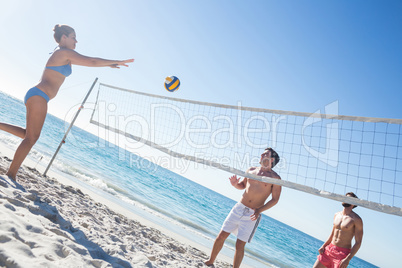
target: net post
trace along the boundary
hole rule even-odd
[[[70,131],[75,122],[85,103],[90,94],[98,80],[98,78],[96,78],[93,83],[83,101],[73,119],[69,127],[61,141],[51,160],[43,174],[45,177],[56,156],[61,148],[62,145],[64,144],[68,134]]]

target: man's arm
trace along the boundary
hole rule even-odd
[[[237,189],[242,190],[246,188],[247,178],[243,178],[243,179],[244,180],[240,181],[241,178],[239,177],[238,179],[236,175],[233,175],[233,176],[229,178],[231,185],[235,187]]]
[[[359,216],[355,221],[355,235],[354,233],[355,239],[355,243],[351,249],[351,251],[346,258],[341,261],[340,264],[340,268],[346,268],[348,265],[350,261],[357,252],[359,249],[362,243],[363,231],[363,223],[361,218]]]
[[[318,249],[319,253],[319,254],[323,254],[325,250],[325,247],[331,243],[333,238],[335,227],[335,225],[333,225],[332,231],[330,235],[324,244]],[[334,220],[336,216],[336,215],[335,213]]]
[[[259,215],[264,211],[265,211],[269,209],[278,203],[280,197],[281,191],[281,186],[279,185],[273,184],[272,188],[271,199],[263,206],[259,208],[255,209],[254,213],[255,214],[251,215],[251,219],[254,220],[258,219]]]
[[[261,213],[266,210],[270,209],[272,207],[277,204],[280,198],[281,190],[281,186],[279,185],[274,184],[272,187],[271,199],[263,206],[259,208],[258,209],[260,213]]]

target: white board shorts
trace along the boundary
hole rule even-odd
[[[225,220],[222,226],[222,231],[235,234],[239,240],[250,243],[252,239],[260,221],[262,215],[259,215],[258,219],[254,221],[251,220],[250,216],[254,214],[254,210],[245,206],[241,203],[237,203],[233,208]]]

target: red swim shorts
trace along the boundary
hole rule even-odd
[[[346,258],[350,252],[351,250],[347,248],[344,248],[338,247],[332,244],[329,244],[329,245],[325,247],[325,249],[324,253],[319,255],[317,258],[325,267],[330,268],[339,268],[340,262],[342,260]]]

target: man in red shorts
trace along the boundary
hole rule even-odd
[[[320,255],[318,256],[313,268],[346,268],[352,258],[357,252],[361,246],[363,234],[363,223],[361,218],[352,210],[357,206],[345,203],[341,203],[345,209],[335,214],[334,218],[333,227],[331,234],[327,240],[318,251]],[[355,194],[350,192],[346,194],[346,196],[358,198]],[[355,238],[355,242],[352,248],[352,242],[353,237]]]

